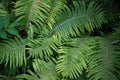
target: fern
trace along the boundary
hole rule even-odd
[[[43,1],[37,0],[28,0],[30,1],[24,0],[20,0],[16,2],[16,4],[15,9],[16,7],[15,11],[15,15],[19,18],[16,20],[23,22],[24,26],[28,29],[28,27],[31,27],[31,25],[34,25],[33,29],[35,26],[35,28],[39,28],[43,25],[42,24],[44,21],[46,17],[46,15],[49,10],[49,5],[46,4],[45,1],[41,0]]]
[[[55,37],[42,37],[44,38],[39,38],[31,41],[28,45],[29,46],[28,50],[31,56],[36,58],[40,58],[51,57],[49,56],[53,55],[53,50],[56,51],[59,49],[56,47],[60,45],[60,41]]]
[[[104,13],[100,7],[100,6],[96,4],[93,2],[91,2],[88,6],[87,8],[86,5],[84,2],[82,2],[79,4],[75,2],[74,4],[74,8],[70,9],[67,7],[63,10],[61,14],[57,16],[57,20],[55,26],[54,24],[54,28],[52,32],[53,33],[63,36],[70,35],[68,34],[75,35],[80,33],[78,32],[82,32],[82,34],[85,30],[89,31],[93,31],[95,28],[99,28],[101,27],[101,23],[105,22],[104,21]]]
[[[17,68],[18,67],[20,67],[24,64],[26,64],[26,59],[25,48],[25,44],[23,43],[24,42],[16,38],[15,40],[11,39],[7,41],[5,41],[2,43],[0,43],[0,60],[3,64],[4,62],[6,67],[8,64],[12,70],[13,68],[13,70]]]
[[[0,38],[2,38],[0,41],[0,79],[10,79],[25,80],[23,79],[30,80],[120,80],[120,51],[120,29],[115,26],[119,26],[119,16],[118,18],[119,10],[112,4],[117,3],[112,0],[108,2],[108,0],[69,0],[8,0],[1,0],[0,7]],[[3,40],[3,37],[7,37],[14,39]],[[3,20],[2,17],[5,17],[9,15],[11,19],[7,18]],[[103,24],[106,20],[114,25],[107,23]],[[17,38],[12,35],[22,36]],[[110,11],[108,11],[109,7],[112,7]],[[20,26],[16,24],[21,23]],[[118,11],[115,11],[114,8],[118,10]],[[113,34],[113,30],[116,30]],[[14,5],[15,2],[15,7]],[[14,73],[16,74],[11,74]]]
[[[83,70],[86,69],[87,65],[86,63],[86,59],[87,55],[91,53],[91,48],[93,47],[90,47],[90,45],[93,39],[89,37],[80,37],[82,38],[68,39],[68,40],[65,45],[67,46],[61,47],[59,54],[60,52],[60,55],[58,59],[57,67],[56,68],[58,73],[61,73],[63,77],[70,77],[71,79],[79,77]],[[70,46],[72,47],[69,47]]]
[[[38,59],[36,59],[35,61],[34,59],[33,65],[34,71],[35,69],[35,75],[34,73],[30,71],[28,71],[32,74],[30,75],[23,74],[16,77],[17,78],[24,78],[28,80],[37,80],[35,79],[40,80],[38,79],[43,80],[58,80],[58,76],[57,76],[55,68],[55,64],[51,62],[46,62],[42,60]],[[37,75],[37,76],[36,77],[36,75]]]
[[[62,11],[60,10],[63,9],[65,4],[64,3],[62,0],[49,0],[51,1],[48,0],[47,4],[48,3],[50,7],[49,14],[47,15],[47,19],[45,20],[45,24],[46,22],[48,26],[52,29],[53,25],[55,22],[57,14],[58,14]]]
[[[99,40],[98,43],[97,48],[95,49],[97,52],[96,54],[95,52],[93,56],[95,57],[91,57],[89,64],[88,75],[88,76],[90,79],[91,80],[100,80],[98,79],[107,80],[118,80],[120,79],[117,77],[120,77],[114,74],[116,73],[114,72],[118,73],[118,74],[119,76],[119,74],[120,73],[116,70],[119,69],[119,51],[120,53],[119,49],[120,45],[118,46],[115,45],[116,41],[120,40],[120,38],[118,37],[119,39],[117,40],[114,39],[114,41],[112,41],[113,37],[118,35],[110,36],[112,35],[107,35],[109,36],[102,37],[97,40]]]
[[[4,16],[8,15],[8,13],[5,8],[2,4],[1,2],[0,4],[0,16]]]

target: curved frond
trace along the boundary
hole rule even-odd
[[[90,46],[92,39],[93,38],[87,37],[80,37],[82,38],[69,39],[66,43],[64,47],[61,47],[60,52],[59,50],[60,55],[58,59],[57,67],[56,68],[58,73],[61,73],[63,77],[68,77],[72,79],[74,79],[80,76],[81,73],[82,75],[82,71],[87,67],[86,60],[86,58],[89,53],[91,53],[91,48],[93,47],[90,47]]]
[[[25,45],[22,40],[20,40],[16,38],[15,40],[11,39],[3,42],[1,43],[0,44],[0,59],[1,63],[5,63],[6,67],[8,65],[10,65],[11,70],[12,69],[16,69],[14,68],[19,67],[23,65],[24,64],[26,64],[26,60],[25,49]]]
[[[60,43],[60,42],[57,38],[53,37],[42,37],[44,38],[40,38],[33,40],[28,44],[29,48],[28,49],[31,56],[36,58],[40,57],[39,58],[51,57],[49,56],[53,55],[53,51],[57,51],[58,48],[57,47]]]
[[[84,32],[85,30],[89,31],[93,31],[96,28],[100,28],[102,23],[104,22],[104,13],[102,9],[101,9],[99,5],[98,5],[93,2],[89,3],[89,5],[87,5],[83,2],[82,2],[79,4],[75,2],[74,5],[75,6],[71,8],[71,9],[67,7],[63,10],[61,14],[56,17],[57,19],[57,21],[55,25],[54,24],[54,28],[52,32],[52,33],[56,33],[61,35],[62,36],[72,34],[70,35],[75,35],[80,33],[78,32]]]

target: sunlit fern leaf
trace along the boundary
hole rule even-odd
[[[84,69],[87,67],[86,62],[86,57],[90,52],[91,54],[91,48],[94,46],[88,46],[92,43],[91,42],[93,39],[87,36],[88,37],[84,37],[72,39],[68,39],[68,41],[64,43],[66,43],[65,45],[67,46],[60,47],[62,48],[58,51],[60,54],[60,55],[58,59],[57,66],[56,68],[58,73],[62,74],[63,77],[68,77],[72,79],[74,79],[80,76],[80,74],[82,74],[83,69]]]
[[[16,7],[15,11],[15,15],[19,18],[16,20],[23,22],[23,23],[26,28],[28,28],[31,24],[35,26],[35,27],[40,29],[40,28],[42,25],[45,19],[47,14],[48,14],[49,9],[49,5],[46,4],[44,0],[20,0],[16,2],[16,4],[15,9]]]
[[[1,63],[5,63],[6,67],[8,64],[10,67],[10,69],[14,69],[23,65],[24,64],[26,64],[26,58],[25,49],[25,45],[23,41],[19,39],[15,38],[13,41],[13,39],[7,40],[3,42],[0,43],[0,59]]]
[[[88,7],[84,2],[81,2],[80,4],[76,2],[74,3],[74,7],[71,8],[71,9],[67,7],[63,10],[61,14],[56,17],[57,18],[56,23],[54,26],[54,28],[52,32],[53,33],[60,34],[61,36],[70,35],[68,34],[75,35],[81,33],[79,32],[84,32],[85,30],[89,31],[93,31],[96,28],[100,28],[102,23],[104,22],[104,13],[102,9],[101,9],[99,5],[98,5],[93,2],[89,3]]]
[[[33,63],[33,66],[35,73],[34,73],[30,71],[28,72],[32,75],[23,74],[16,77],[18,78],[24,78],[28,80],[59,80],[57,76],[55,68],[55,64],[51,62],[46,62],[42,60],[38,59],[35,59]]]
[[[34,31],[36,32],[34,33],[37,33],[41,35],[49,35],[50,30],[53,29],[53,26],[56,21],[56,17],[59,13],[60,15],[60,13],[64,7],[65,4],[64,3],[62,0],[46,0],[46,2],[50,7],[48,8],[50,8],[47,15],[46,14],[46,18],[43,24],[43,26],[41,26],[41,30],[38,31],[38,29]]]
[[[65,4],[64,3],[62,0],[47,0],[47,2],[50,7],[50,9],[48,13],[50,14],[47,15],[47,19],[45,21],[47,22],[44,22],[48,24],[47,25],[51,28],[53,28],[53,23],[54,25],[57,14],[59,14],[61,10],[62,9],[63,9]]]
[[[53,51],[57,51],[58,48],[56,47],[59,46],[60,41],[55,37],[51,36],[53,37],[45,37],[36,39],[31,41],[28,45],[29,46],[28,50],[30,54],[30,56],[37,58],[40,58],[51,57],[49,56],[53,55]]]
[[[120,51],[120,44],[118,48],[118,44],[116,47],[115,42],[113,45],[112,41],[113,43],[113,36],[109,35],[107,36],[105,36],[98,39],[98,43],[95,50],[98,51],[89,57],[90,59],[91,57],[91,61],[87,62],[89,63],[88,74],[89,80],[100,80],[98,79],[105,80],[119,80],[118,75],[120,75],[119,71],[118,71],[120,64],[120,53],[119,55]],[[116,41],[114,37],[114,42]],[[118,73],[117,75],[114,73]],[[116,36],[118,35],[113,35]],[[120,38],[119,39],[120,41]]]

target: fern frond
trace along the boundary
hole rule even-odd
[[[74,5],[75,6],[71,8],[73,9],[71,9],[67,7],[63,10],[61,14],[56,17],[57,18],[56,23],[54,26],[54,28],[52,32],[53,33],[60,34],[62,36],[72,34],[70,35],[75,35],[81,33],[79,32],[84,32],[85,30],[89,31],[93,31],[96,28],[100,28],[102,23],[104,22],[104,13],[102,9],[101,9],[99,5],[98,5],[93,2],[89,3],[88,7],[84,2],[82,2],[79,4],[75,2]]]
[[[91,48],[93,47],[89,46],[91,44],[92,38],[88,37],[80,37],[82,38],[69,39],[66,43],[64,47],[61,47],[60,52],[59,50],[60,55],[58,59],[57,67],[56,68],[58,73],[62,74],[63,77],[68,77],[72,79],[74,79],[80,76],[81,73],[82,75],[82,71],[87,67],[86,60],[86,58],[89,53],[91,53]]]
[[[53,51],[57,51],[58,50],[57,46],[59,46],[60,42],[57,38],[53,37],[42,37],[44,38],[39,38],[31,41],[28,45],[29,46],[28,50],[31,56],[36,58],[40,58],[51,57],[49,56],[53,55]]]
[[[8,13],[2,3],[0,3],[0,16],[4,16],[8,15]]]
[[[20,0],[16,2],[16,4],[15,9],[16,7],[15,12],[16,16],[18,17],[18,21],[24,22],[23,23],[25,27],[30,27],[31,25],[31,24],[35,26],[33,27],[36,27],[40,29],[40,28],[42,25],[46,17],[47,12],[48,14],[49,9],[49,5],[46,4],[44,0]]]
[[[39,60],[35,60],[33,64],[33,67],[35,71],[39,76],[40,74],[41,80],[56,80],[57,78],[57,76],[55,68],[55,64],[51,62],[47,62],[37,59]]]
[[[58,14],[62,11],[60,10],[63,9],[65,4],[64,3],[62,0],[46,0],[49,2],[47,2],[50,7],[50,9],[48,13],[50,14],[47,15],[47,19],[45,20],[45,24],[46,22],[51,29],[53,28],[53,23],[54,25],[55,21],[57,14]]]
[[[24,78],[28,80],[58,80],[58,79],[55,68],[55,64],[51,62],[46,62],[42,60],[38,59],[35,59],[33,63],[33,66],[35,73],[34,73],[30,71],[28,72],[32,75],[23,74],[16,77],[17,78]]]
[[[8,64],[10,67],[10,69],[14,69],[23,65],[24,64],[26,64],[26,58],[25,49],[25,45],[22,40],[20,40],[16,38],[15,40],[11,39],[0,43],[0,59],[1,63],[5,63],[6,67]]]
[[[22,75],[18,75],[17,74],[16,79],[20,80],[18,79],[22,80],[21,79],[34,80],[39,80],[39,77],[35,74],[30,74],[32,75],[26,74],[20,74]],[[30,72],[30,71],[29,70],[29,72]]]
[[[116,39],[115,41],[115,37],[113,42],[112,40],[113,36],[109,35],[106,37],[107,36],[99,38],[97,46],[95,50],[96,50],[96,53],[94,53],[90,60],[91,61],[87,63],[89,63],[88,74],[88,76],[90,80],[100,80],[98,79],[105,80],[119,80],[118,76],[117,75],[120,75],[119,71],[116,70],[120,69],[119,67],[120,63],[119,60],[120,62],[120,54],[119,56],[120,50],[120,44],[119,47],[115,45]],[[115,73],[119,73],[116,75]],[[114,45],[113,43],[114,41]],[[120,38],[119,39],[120,41]]]

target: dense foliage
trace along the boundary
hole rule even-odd
[[[120,15],[119,11],[120,6],[118,0],[0,0],[0,80],[120,80],[120,22]]]

